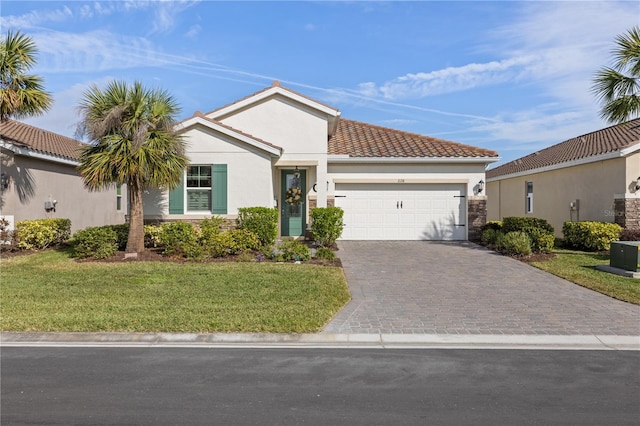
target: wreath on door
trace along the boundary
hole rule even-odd
[[[301,203],[302,199],[302,192],[300,188],[298,187],[292,187],[286,192],[285,199],[288,204],[295,205],[297,205]]]

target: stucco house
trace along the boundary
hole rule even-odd
[[[556,236],[562,236],[562,226],[565,221],[591,221],[614,222],[628,228],[640,229],[640,118],[570,139],[487,171],[488,220],[497,220],[510,216],[528,216],[546,219],[556,230]]]
[[[199,220],[214,214],[235,220],[239,208],[255,206],[278,207],[280,214],[280,237],[303,237],[309,225],[309,209],[337,205],[345,211],[343,240],[463,240],[475,237],[485,220],[485,197],[482,191],[487,165],[499,160],[497,152],[341,118],[339,110],[275,83],[271,86],[206,114],[199,112],[178,124],[178,130],[187,142],[189,163],[180,186],[172,191],[149,191],[144,198],[145,221]]]
[[[51,218],[67,218],[71,220],[72,232],[90,226],[124,223],[126,211],[126,187],[96,192],[91,192],[86,189],[77,170],[79,150],[83,142],[16,121],[8,120],[0,124],[0,217],[4,217],[12,224],[21,220]]]

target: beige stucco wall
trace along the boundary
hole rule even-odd
[[[0,194],[0,216],[13,215],[16,221],[49,218],[67,218],[71,220],[72,232],[91,226],[124,223],[127,204],[126,188],[122,187],[122,211],[116,211],[116,188],[92,193],[84,187],[82,179],[74,166],[16,155],[3,150],[1,163],[2,171],[10,176],[10,186]],[[44,208],[45,201],[57,200],[56,211],[46,212]]]
[[[617,158],[549,171],[493,181],[489,181],[487,185],[488,209],[487,220],[497,220],[511,216],[544,218],[555,228],[557,236],[562,237],[562,223],[571,220],[587,220],[609,222],[614,222],[614,195],[628,193],[629,177],[627,164],[630,159],[637,162],[638,158],[635,154],[636,159],[626,158]],[[533,213],[525,213],[525,186],[528,181],[533,182]],[[570,211],[570,203],[579,199],[579,211]]]
[[[228,196],[227,203],[228,217],[235,217],[239,207],[263,206],[268,207],[273,206],[275,185],[271,165],[271,157],[266,153],[219,132],[201,125],[197,125],[187,130],[183,134],[187,149],[187,156],[191,165],[227,164]],[[143,199],[146,219],[161,218],[168,215],[168,191],[156,191],[146,192]],[[195,219],[211,216],[185,212],[185,215],[171,215],[171,219]]]
[[[634,193],[638,194],[640,191],[636,192],[635,187],[636,183],[639,183],[640,171],[640,151],[637,152],[626,157],[626,176],[625,181],[627,184],[627,193]]]

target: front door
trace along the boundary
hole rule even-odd
[[[300,236],[304,235],[306,220],[306,170],[282,170],[281,175],[281,236]]]

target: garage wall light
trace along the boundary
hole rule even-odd
[[[5,190],[3,189],[7,189],[9,185],[10,179],[9,175],[5,173],[1,173],[0,178],[0,189]]]
[[[638,177],[636,181],[635,190],[638,191],[640,190],[640,177]]]
[[[485,182],[482,180],[481,179],[478,183],[478,193],[482,193],[484,189]]]

